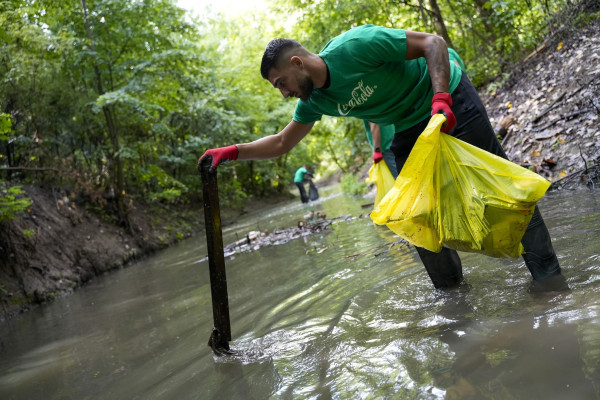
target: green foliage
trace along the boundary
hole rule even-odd
[[[198,202],[202,193],[196,162],[206,149],[251,141],[279,132],[289,123],[296,103],[295,99],[282,99],[280,93],[260,76],[259,67],[266,42],[276,37],[295,37],[316,53],[334,36],[354,26],[367,23],[443,34],[447,30],[446,40],[461,54],[472,82],[480,86],[497,78],[541,43],[549,29],[570,22],[558,17],[557,11],[566,6],[567,0],[450,0],[438,3],[439,13],[432,2],[383,0],[323,0],[319,1],[283,0],[263,11],[232,18],[212,13],[194,21],[170,0],[87,0],[74,2],[7,0],[0,3],[0,145],[10,138],[15,166],[50,168],[61,172],[13,177],[34,184],[49,183],[76,187],[99,205],[108,193],[138,197],[157,202]],[[249,196],[259,197],[286,190],[297,167],[304,164],[330,171],[332,165],[348,174],[356,171],[368,161],[370,152],[361,122],[345,118],[324,118],[290,153],[276,159],[257,162],[237,162],[219,167],[219,190],[225,206],[242,206]],[[580,13],[575,20],[586,20]]]
[[[182,195],[182,191],[178,189],[173,188],[169,188],[162,191],[158,193],[155,193],[150,196],[150,199],[153,201],[160,200],[164,200],[172,203],[179,199]]]
[[[160,200],[164,200],[168,202],[175,202],[181,195],[187,191],[187,187],[183,184],[175,179],[161,168],[157,165],[149,165],[148,167],[135,169],[140,172],[139,179],[141,182],[146,183],[147,192],[151,201]]]
[[[511,75],[507,73],[503,73],[500,77],[496,78],[496,80],[486,86],[486,90],[487,94],[490,94],[494,92],[500,88],[506,81],[510,76]]]
[[[350,195],[362,195],[367,193],[368,187],[366,183],[354,174],[344,174],[341,179],[340,184],[341,190],[342,188],[343,193]]]
[[[31,203],[30,199],[22,196],[24,193],[20,186],[9,186],[4,182],[0,182],[0,223],[2,223],[18,218],[20,214],[27,210]]]
[[[22,232],[23,236],[27,241],[31,241],[36,234],[36,231],[31,229],[24,229]]]
[[[6,135],[11,132],[12,132],[12,123],[10,117],[10,115],[4,113],[0,113],[0,140],[7,140],[10,138]]]
[[[319,51],[330,38],[354,26],[368,23],[398,28],[436,33],[444,37],[450,46],[457,50],[465,62],[469,76],[476,86],[482,85],[504,71],[530,52],[544,40],[544,36],[549,32],[552,16],[567,4],[566,0],[533,1],[505,0],[450,0],[446,2],[435,2],[439,8],[439,15],[431,2],[382,0],[363,0],[358,7],[356,2],[348,0],[325,0],[317,2],[310,2],[302,0],[286,0],[280,10],[299,16],[293,36],[308,45],[310,50]],[[442,27],[448,32],[446,36]]]
[[[342,172],[354,172],[360,169],[368,159],[371,150],[366,138],[365,131],[362,122],[354,118],[342,118],[324,117],[322,121],[314,127],[312,132],[313,138],[316,142],[316,147],[320,156],[325,162],[335,164]]]
[[[227,196],[222,196],[221,185],[219,183],[219,187],[220,201],[224,208],[234,208],[243,209],[244,203],[248,196],[246,192],[242,188],[242,183],[236,179],[232,179],[228,177],[229,179],[227,180],[228,184],[226,187],[227,192]]]

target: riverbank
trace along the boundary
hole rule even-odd
[[[31,308],[69,294],[102,274],[122,267],[182,240],[201,233],[204,228],[204,211],[201,204],[189,205],[149,204],[139,201],[133,203],[129,216],[131,228],[126,230],[113,222],[109,216],[79,200],[74,194],[54,189],[45,189],[23,185],[25,196],[31,199],[32,204],[22,218],[10,222],[0,227],[0,322]],[[222,210],[222,222],[224,226],[234,222],[236,217],[258,208],[288,200],[292,195],[284,194],[264,199],[247,201],[243,210]]]
[[[592,186],[596,176],[586,170],[600,163],[600,36],[600,23],[597,10],[596,19],[580,29],[562,26],[543,42],[535,52],[513,68],[513,72],[502,81],[491,85],[481,94],[488,114],[509,159],[514,162],[530,169],[551,181],[554,189],[571,188],[583,185]]]

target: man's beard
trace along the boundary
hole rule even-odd
[[[309,98],[314,88],[314,85],[311,79],[307,76],[299,83],[300,95],[300,99],[303,101],[308,101]]]

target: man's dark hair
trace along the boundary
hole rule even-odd
[[[264,52],[261,64],[261,74],[264,79],[268,79],[268,74],[271,69],[276,67],[279,62],[282,55],[286,53],[288,50],[296,48],[302,48],[301,44],[295,40],[279,38],[280,39],[275,39],[269,42]]]

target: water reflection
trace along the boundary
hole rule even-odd
[[[336,191],[321,190],[321,200],[308,206],[295,203],[250,215],[223,229],[226,245],[252,230],[269,230],[292,226],[309,211],[322,211],[329,217],[348,214],[356,218],[346,220],[321,233],[226,259],[234,356],[215,357],[206,343],[212,328],[212,312],[207,264],[197,261],[205,257],[204,238],[193,239],[128,268],[102,277],[70,296],[16,318],[0,328],[0,399],[158,399],[449,398],[600,398],[600,203],[597,192],[548,194],[541,204],[572,293],[532,296],[527,290],[530,275],[521,259],[503,260],[472,254],[461,254],[467,284],[451,292],[436,292],[413,250],[385,228],[372,225],[361,205],[370,200],[343,197]]]
[[[449,294],[447,299],[440,308],[439,314],[452,321],[441,331],[440,338],[454,355],[450,366],[440,366],[433,374],[435,386],[446,388],[446,399],[507,397],[555,399],[576,398],[594,398],[595,392],[592,382],[585,376],[575,324],[565,324],[561,317],[573,317],[572,312],[556,313],[555,305],[567,302],[566,294],[557,294],[537,297],[529,312],[514,316],[510,319],[488,320],[484,325],[474,318],[475,312],[467,296],[459,291]]]

